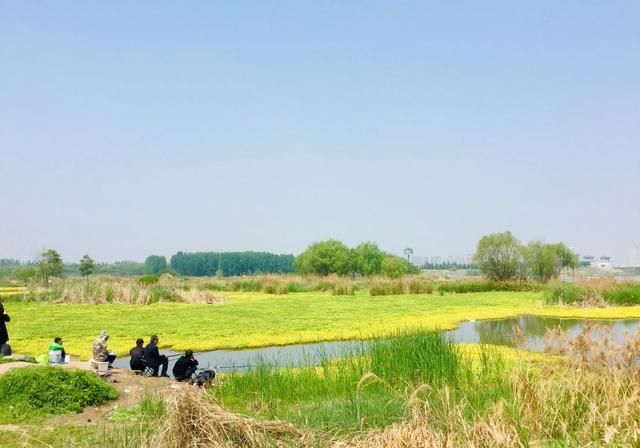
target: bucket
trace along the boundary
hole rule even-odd
[[[100,372],[106,372],[108,369],[109,362],[98,362],[98,369],[96,369]]]

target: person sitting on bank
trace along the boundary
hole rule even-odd
[[[53,342],[49,347],[49,362],[53,364],[64,363],[66,358],[66,354],[63,345],[63,341],[61,337],[56,337]]]
[[[162,370],[161,377],[168,377],[167,371],[168,369],[168,358],[164,355],[160,355],[159,351],[157,346],[159,339],[157,335],[152,335],[149,344],[145,347],[144,352],[144,358],[147,364],[153,371],[152,376],[157,377],[160,366],[162,366]]]
[[[144,372],[147,365],[144,356],[144,343],[143,339],[139,338],[136,341],[136,346],[130,350],[130,366],[131,370],[135,371]]]
[[[106,331],[102,331],[100,335],[93,343],[92,348],[92,352],[94,361],[99,362],[109,362],[109,368],[111,368],[114,361],[115,361],[116,357],[115,353],[109,351],[107,347],[107,340],[109,339],[109,335]]]
[[[177,381],[185,381],[191,379],[196,370],[198,365],[198,361],[194,358],[192,350],[187,350],[184,355],[179,358],[173,368],[173,374]]]

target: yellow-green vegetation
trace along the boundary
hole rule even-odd
[[[26,291],[26,287],[17,286],[15,287],[0,287],[0,297],[4,296],[8,296],[16,294],[23,293]]]
[[[501,318],[525,314],[556,317],[593,318],[640,318],[640,307],[577,308],[544,305],[539,292],[488,292],[450,295],[428,294],[371,297],[361,290],[355,295],[335,296],[328,292],[292,293],[285,295],[272,295],[261,293],[228,292],[225,304],[201,305],[178,303],[161,303],[143,306],[116,304],[86,305],[35,303],[9,303],[4,306],[13,320],[7,325],[15,353],[43,354],[54,337],[63,336],[68,353],[88,359],[91,345],[102,329],[110,332],[109,348],[120,354],[126,354],[138,337],[148,338],[152,334],[160,334],[160,346],[181,351],[189,348],[200,351],[221,348],[238,348],[333,340],[361,339],[388,334],[403,328],[452,329],[465,320]]]

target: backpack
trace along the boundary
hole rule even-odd
[[[195,385],[202,387],[206,387],[210,385],[216,376],[216,372],[212,369],[207,368],[196,372],[196,373],[188,382],[188,384]]]
[[[0,356],[9,356],[12,354],[12,350],[10,345],[6,343],[0,346]]]

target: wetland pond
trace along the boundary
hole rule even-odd
[[[544,350],[544,341],[547,330],[560,327],[572,337],[578,335],[587,323],[609,329],[614,344],[623,345],[625,333],[634,334],[640,327],[640,319],[607,320],[565,319],[531,316],[521,316],[513,318],[462,322],[457,329],[442,332],[452,341],[458,343],[479,343],[506,346],[527,350],[540,351]],[[274,367],[309,365],[316,365],[326,360],[356,354],[366,348],[367,341],[336,341],[234,350],[217,350],[195,353],[201,367],[211,367],[222,372],[243,371],[262,363],[266,363]],[[115,367],[129,369],[129,357],[116,359]],[[162,354],[170,356],[170,371],[179,354],[168,350],[161,350]],[[516,327],[520,329],[520,334],[516,335]]]

